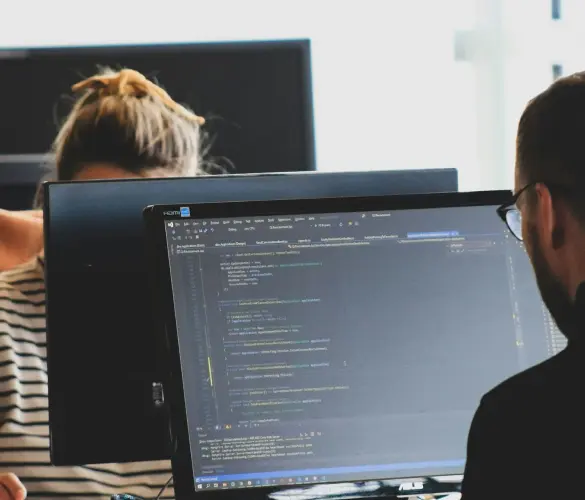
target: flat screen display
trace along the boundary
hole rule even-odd
[[[452,169],[409,171],[322,173],[311,172],[287,174],[213,176],[184,179],[142,179],[136,180],[51,183],[45,185],[45,215],[49,388],[52,460],[57,465],[121,462],[170,458],[166,413],[153,406],[152,384],[164,378],[166,370],[155,335],[150,300],[148,271],[142,210],[150,204],[194,202],[201,203],[234,201],[379,195],[457,191],[457,171]],[[96,433],[95,428],[108,428],[108,433]]]
[[[228,218],[201,218],[183,206],[178,217],[161,221],[165,228],[195,490],[207,492],[242,488],[449,475],[463,473],[467,435],[473,414],[482,395],[496,384],[560,351],[566,344],[542,302],[523,245],[512,236],[496,214],[496,205],[365,212],[309,213],[269,216],[251,214]]]
[[[247,173],[315,170],[315,154],[310,47],[309,40],[286,40],[280,41],[81,47],[62,47],[0,50],[0,73],[3,79],[0,97],[0,154],[9,155],[36,154],[49,152],[60,125],[72,107],[71,86],[105,67],[115,70],[130,68],[139,71],[165,88],[174,100],[191,108],[199,115],[206,118],[204,147],[207,160],[224,168],[234,168],[227,173]]]

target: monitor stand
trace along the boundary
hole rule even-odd
[[[446,476],[392,480],[371,480],[367,481],[312,485],[308,486],[296,485],[277,490],[266,496],[271,500],[325,500],[333,497],[337,500],[353,500],[358,498],[391,500],[401,498],[419,498],[423,496],[430,499],[453,500],[459,500],[461,496],[461,489],[462,475],[454,476]]]

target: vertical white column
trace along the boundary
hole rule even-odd
[[[553,22],[551,16],[551,0],[475,0],[476,16],[476,28],[467,36],[468,42],[461,51],[465,59],[472,63],[475,70],[476,125],[478,166],[478,177],[476,184],[483,189],[510,189],[513,184],[513,171],[517,123],[528,100],[546,88],[553,80],[552,66],[563,62],[557,56],[559,46],[567,46],[566,37],[558,33],[558,23]]]
[[[504,0],[475,0],[476,10],[476,25],[474,41],[474,49],[471,53],[476,75],[475,86],[476,107],[477,111],[476,120],[477,150],[479,170],[477,183],[482,189],[499,189],[507,187],[505,182],[507,160],[505,146],[506,58],[506,49],[503,17],[503,8]]]

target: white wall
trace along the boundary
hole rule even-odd
[[[269,39],[307,37],[312,39],[318,168],[322,170],[458,167],[462,189],[510,188],[515,125],[526,100],[550,82],[550,63],[526,43],[550,29],[548,0],[364,0],[166,0],[162,2],[103,0],[99,2],[23,0],[10,4],[10,14],[0,16],[0,47],[189,41]],[[455,57],[456,40],[462,41],[458,46],[464,56]],[[538,47],[549,46],[542,38]]]

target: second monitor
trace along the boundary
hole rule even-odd
[[[53,183],[45,184],[45,215],[49,392],[52,460],[55,465],[120,462],[166,458],[170,456],[164,415],[152,404],[152,382],[159,380],[166,372],[155,344],[145,259],[142,210],[152,203],[215,202],[238,200],[259,200],[417,193],[457,190],[457,172],[453,169],[438,170],[216,176],[185,179],[162,179]],[[108,428],[108,433],[94,432],[98,428]]]

